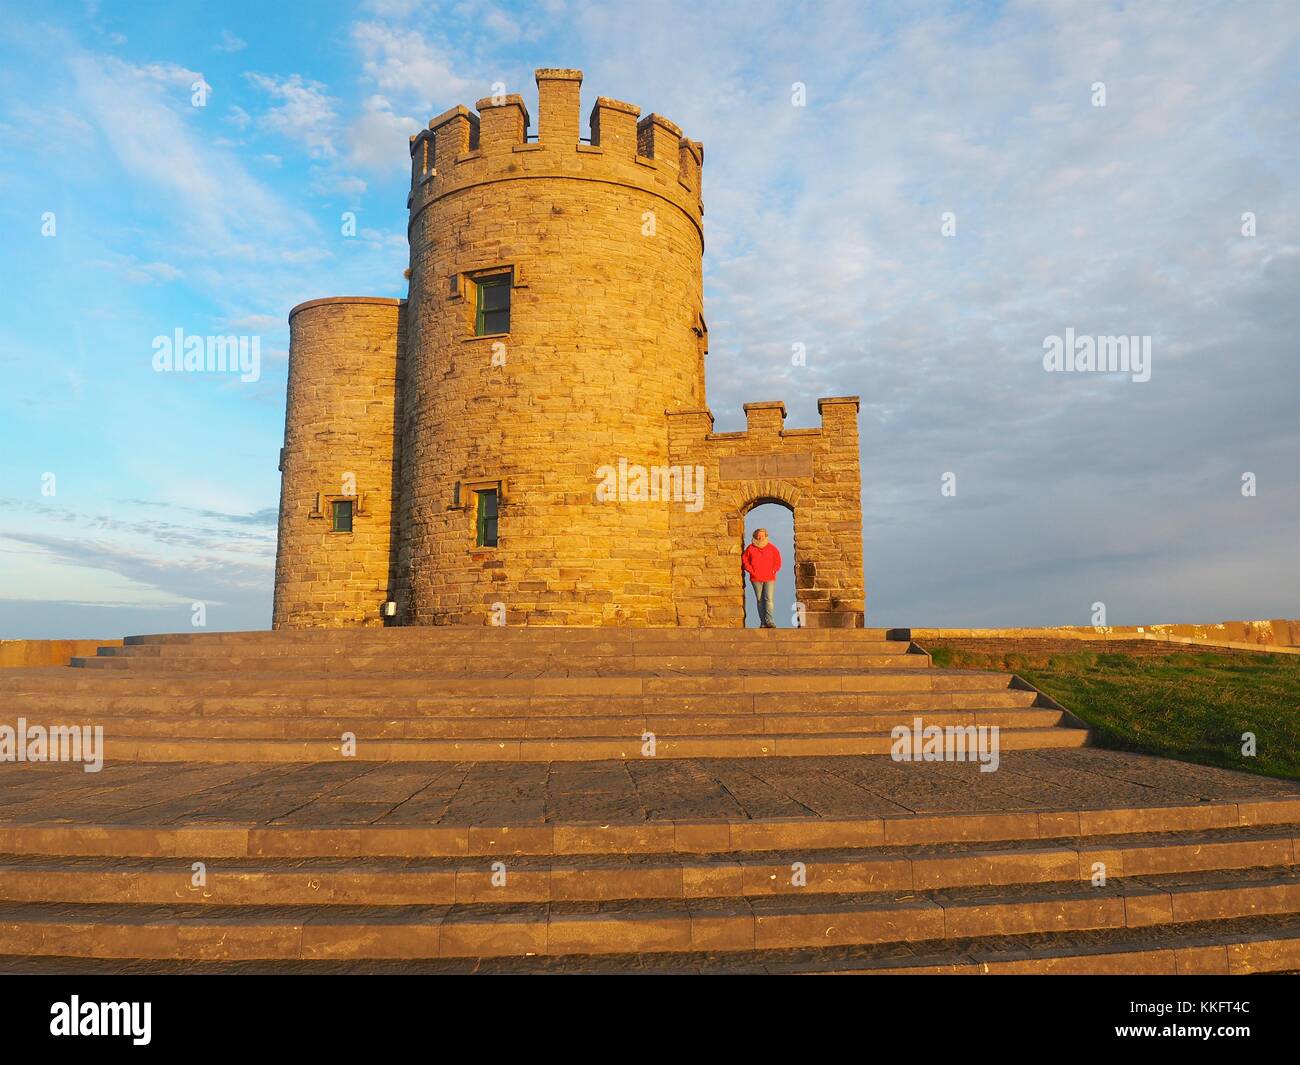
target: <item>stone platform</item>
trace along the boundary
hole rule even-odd
[[[1253,972],[1300,969],[1300,785],[1090,748],[1006,751],[997,773],[953,763],[897,764],[887,757],[783,757],[532,763],[493,762],[252,764],[111,762],[97,775],[73,765],[0,766],[0,972],[469,972],[536,971],[961,972]],[[1108,871],[1105,885],[1092,883],[1099,862]],[[204,863],[205,883],[195,884],[194,862]]]

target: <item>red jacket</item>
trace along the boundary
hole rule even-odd
[[[774,581],[781,566],[781,555],[775,544],[769,541],[765,546],[759,547],[751,543],[742,554],[742,569],[756,582]]]

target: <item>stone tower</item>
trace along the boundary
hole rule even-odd
[[[743,625],[739,556],[744,513],[759,502],[778,501],[795,510],[797,591],[809,625],[862,625],[863,609],[856,399],[822,400],[822,428],[785,431],[783,404],[748,404],[746,433],[713,434],[704,386],[702,147],[664,117],[600,96],[590,114],[590,139],[581,138],[578,70],[538,70],[538,133],[520,96],[501,96],[447,111],[411,140],[409,297],[403,302],[359,298],[313,301],[291,311],[291,345],[274,622],[275,626],[383,624],[382,604],[391,601],[389,624]]]
[[[379,609],[391,589],[393,501],[396,497],[395,409],[405,306],[397,300],[363,297],[312,300],[294,308],[290,315],[290,353],[285,435],[280,464],[282,476],[273,613],[274,628],[380,624]],[[334,503],[351,504],[351,532],[333,532]]]

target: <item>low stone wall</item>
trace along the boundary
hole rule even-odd
[[[1147,626],[1070,626],[1027,628],[915,628],[910,630],[914,639],[1026,639],[1089,640],[1148,639],[1191,640],[1230,645],[1242,644],[1289,647],[1300,647],[1300,621],[1283,619],[1232,621],[1208,624],[1159,624]]]
[[[951,647],[979,653],[1068,653],[1083,650],[1143,655],[1159,655],[1181,650],[1200,650],[1221,653],[1259,653],[1300,654],[1300,621],[1280,620],[1227,622],[1204,625],[1167,624],[1144,626],[1073,627],[980,629],[917,628],[893,630],[894,638],[910,638],[926,648]]]
[[[1133,638],[1121,639],[980,637],[976,638],[947,638],[914,635],[913,639],[926,651],[947,648],[979,654],[1006,655],[1016,654],[1023,655],[1073,654],[1081,652],[1116,654],[1143,657],[1152,657],[1187,651],[1204,654],[1251,655],[1271,650],[1267,648],[1231,647],[1199,642],[1173,644],[1166,640]],[[914,634],[922,630],[912,630]]]
[[[0,668],[23,668],[68,665],[73,657],[95,655],[99,646],[121,646],[123,641],[119,639],[63,639],[59,640],[0,640]]]

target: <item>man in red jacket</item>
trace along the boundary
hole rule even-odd
[[[742,552],[742,568],[749,577],[755,593],[761,628],[776,628],[773,618],[776,575],[781,567],[781,557],[778,548],[768,540],[766,529],[755,529],[751,544]]]

